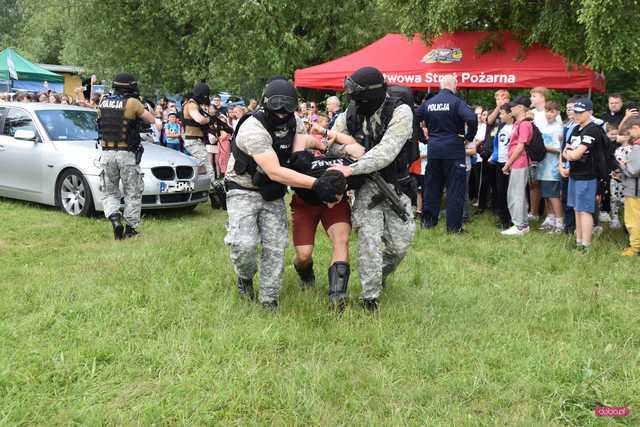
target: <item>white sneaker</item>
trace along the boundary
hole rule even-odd
[[[612,220],[608,212],[600,212],[599,217],[599,221],[602,222],[611,222]]]
[[[514,225],[508,229],[501,232],[502,235],[509,236],[522,236],[530,231],[529,227],[527,226],[523,228],[518,228],[518,227]]]
[[[538,221],[539,219],[539,217],[530,213],[528,213],[528,217],[527,215],[529,221]]]
[[[601,235],[603,231],[603,227],[599,225],[594,227],[592,233],[594,237],[597,237]]]
[[[555,222],[556,220],[554,216],[547,216],[542,224],[540,225],[539,230],[549,230],[554,228],[555,226]]]
[[[611,221],[609,225],[610,228],[614,229],[618,229],[622,228],[622,225],[620,221],[617,217],[614,217]]]

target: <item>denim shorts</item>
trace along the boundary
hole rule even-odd
[[[541,194],[541,198],[560,198],[560,194],[561,182],[559,181],[552,181],[540,180],[539,182]]]
[[[570,177],[569,179],[567,197],[567,206],[574,208],[575,211],[580,212],[587,212],[594,213],[596,205],[597,179],[587,180],[576,180]]]

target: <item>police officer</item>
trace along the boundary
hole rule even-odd
[[[138,87],[134,77],[127,73],[120,73],[113,78],[113,94],[103,99],[99,106],[98,117],[99,140],[102,150],[100,159],[103,194],[103,205],[105,216],[111,221],[115,239],[120,240],[126,237],[132,237],[138,234],[136,230],[140,220],[142,193],[144,189],[143,178],[139,165],[143,150],[140,139],[140,129],[142,120],[148,124],[156,123],[153,115],[147,111],[138,99]],[[120,210],[120,180],[124,191],[124,216],[126,227],[121,223],[122,217]]]
[[[262,244],[259,288],[259,300],[266,309],[276,308],[283,278],[285,253],[288,239],[287,225],[288,221],[284,199],[288,186],[312,189],[322,202],[335,202],[345,190],[346,182],[342,174],[329,172],[317,179],[286,168],[292,152],[304,149],[307,139],[303,123],[295,119],[294,112],[297,106],[297,94],[294,87],[285,79],[276,79],[266,85],[261,106],[255,113],[243,117],[236,127],[236,132],[231,142],[232,151],[226,175],[228,224],[225,242],[229,247],[231,260],[238,278],[237,285],[240,296],[254,299],[253,278],[257,270],[257,245]]]
[[[377,310],[379,298],[387,276],[394,271],[404,257],[415,232],[410,199],[399,185],[401,178],[408,177],[408,165],[405,155],[410,146],[407,142],[413,134],[413,113],[410,107],[397,98],[387,96],[384,78],[380,71],[372,67],[365,67],[358,70],[345,80],[345,91],[352,101],[346,111],[338,116],[332,130],[353,136],[366,150],[365,154],[352,165],[334,167],[347,177],[379,172],[387,184],[397,192],[409,219],[405,221],[394,212],[388,201],[379,202],[380,188],[368,178],[355,193],[355,200],[351,210],[353,227],[358,233],[358,263],[364,307],[371,311]]]
[[[183,106],[184,142],[184,148],[206,168],[207,175],[210,180],[210,189],[212,189],[216,178],[214,169],[208,158],[208,154],[205,146],[208,141],[208,131],[211,119],[208,115],[210,88],[205,82],[198,82],[194,87],[191,96]],[[209,193],[213,207],[216,203],[214,200],[213,193]]]
[[[425,172],[424,203],[422,218],[422,228],[431,228],[437,225],[443,188],[446,185],[446,221],[448,231],[454,233],[462,233],[463,209],[465,198],[466,175],[465,154],[465,143],[473,140],[477,130],[477,117],[468,105],[460,98],[455,95],[457,82],[454,75],[444,75],[440,80],[440,92],[421,105],[416,112],[418,119],[425,122],[429,136],[428,145],[429,149],[427,166]]]

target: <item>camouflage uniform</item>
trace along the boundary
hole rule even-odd
[[[227,209],[228,215],[227,234],[224,240],[230,251],[230,257],[238,277],[244,279],[252,279],[257,270],[257,246],[262,244],[259,286],[259,302],[264,303],[277,301],[283,280],[285,252],[288,242],[288,221],[284,198],[268,202],[256,191],[237,189],[232,189],[227,192]],[[236,142],[239,149],[252,156],[264,153],[272,150],[272,139],[268,132],[258,120],[252,117],[244,122],[238,131]],[[249,189],[257,189],[249,174],[238,175],[234,170],[235,160],[231,154],[225,179]],[[296,133],[304,133],[304,125],[299,121]]]
[[[209,161],[208,154],[206,150],[205,145],[202,139],[184,139],[184,147],[188,152],[191,156],[198,160],[199,163],[204,165],[211,183],[211,187],[212,189],[213,183],[216,179],[215,172],[212,165]]]
[[[120,189],[120,180],[122,183],[125,203],[123,216],[129,225],[134,228],[139,224],[140,218],[142,202],[142,195],[144,188],[143,175],[138,164],[136,164],[135,153],[130,151],[118,150],[104,150],[101,155],[100,162],[102,170],[101,174],[103,197],[102,201],[105,215],[108,219],[113,214],[119,213],[121,196]]]
[[[405,255],[415,233],[415,224],[413,219],[410,199],[403,193],[400,197],[410,217],[410,221],[404,222],[393,211],[387,201],[383,202],[372,208],[368,208],[372,198],[380,192],[372,181],[367,180],[363,186],[355,192],[355,199],[352,209],[353,228],[358,234],[358,267],[362,290],[362,298],[367,299],[374,299],[379,297],[385,277],[394,271]],[[412,135],[413,123],[413,114],[409,106],[402,104],[395,109],[386,131],[380,142],[364,154],[365,155],[351,166],[354,175],[366,174],[381,170],[390,164],[398,155],[406,142]],[[365,135],[369,136],[370,127],[374,137],[379,135],[382,130],[381,116],[382,106],[362,125]],[[339,115],[332,129],[347,135],[346,112]]]

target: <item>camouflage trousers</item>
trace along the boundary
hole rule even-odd
[[[205,145],[201,139],[184,139],[184,147],[192,157],[196,159],[205,166],[208,176],[211,182],[211,186],[213,186],[213,182],[216,180],[215,171],[212,165],[209,161],[208,156]]]
[[[285,253],[288,242],[288,221],[284,199],[266,202],[258,192],[245,190],[230,190],[227,194],[227,209],[228,215],[227,232],[224,242],[229,247],[231,260],[238,278],[252,279],[257,270],[257,247],[261,244],[261,258],[259,284],[259,302],[266,302],[277,301],[283,281]]]
[[[352,217],[353,229],[358,233],[358,270],[362,288],[362,297],[366,299],[378,298],[381,293],[383,280],[396,269],[404,257],[415,234],[415,224],[413,217],[410,200],[404,193],[400,197],[410,218],[406,223],[395,214],[386,200],[373,207],[369,207],[372,197],[378,194],[378,189],[372,181],[366,181],[364,185],[356,191],[354,203],[352,209]]]
[[[102,170],[101,175],[103,196],[102,200],[104,212],[107,218],[113,214],[120,212],[120,201],[122,196],[120,190],[120,182],[122,182],[122,187],[124,195],[124,211],[123,215],[126,221],[130,226],[135,228],[140,221],[141,208],[142,204],[142,195],[144,188],[143,175],[135,160],[135,152],[115,150],[106,150],[101,153],[100,164]]]

